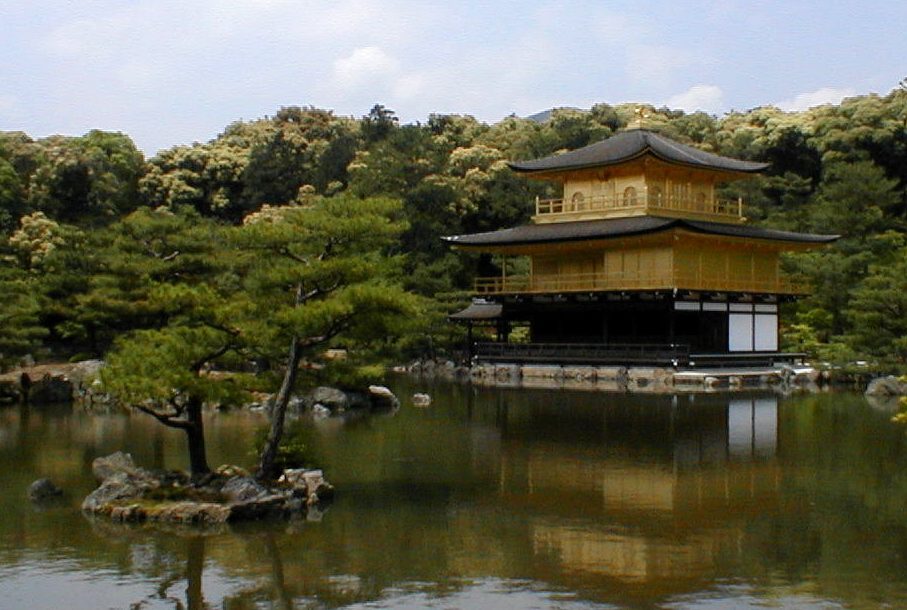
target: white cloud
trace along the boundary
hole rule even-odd
[[[411,100],[417,97],[425,91],[425,79],[422,75],[414,74],[401,76],[394,84],[393,89],[393,94],[395,98],[403,100]]]
[[[786,111],[803,111],[816,106],[840,103],[844,98],[856,95],[856,91],[851,88],[839,88],[826,87],[810,92],[805,92],[797,95],[793,98],[784,100],[774,104],[779,108]]]
[[[373,46],[355,49],[349,56],[336,59],[333,63],[333,78],[337,86],[341,88],[357,88],[379,82],[383,82],[398,75],[400,68],[399,62],[380,48]]]
[[[641,45],[630,45],[627,61],[627,71],[632,78],[639,81],[665,81],[674,76],[677,71],[687,67],[693,63],[692,55],[686,50],[665,45]]]
[[[665,104],[670,108],[683,110],[687,112],[702,111],[714,114],[721,112],[724,108],[724,94],[720,87],[713,85],[706,85],[700,84],[693,86],[685,92],[671,96]]]

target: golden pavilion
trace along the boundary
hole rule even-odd
[[[718,198],[718,185],[752,176],[768,168],[768,164],[739,160],[705,152],[646,129],[630,129],[592,145],[542,159],[510,163],[510,168],[528,178],[558,182],[564,190],[561,199],[537,200],[530,224],[490,232],[444,237],[455,248],[498,256],[501,274],[475,279],[473,306],[450,317],[471,324],[482,321],[494,323],[500,341],[479,345],[474,355],[491,360],[636,364],[775,363],[793,355],[779,353],[779,303],[806,294],[804,283],[781,272],[781,252],[813,249],[835,240],[838,236],[806,234],[747,226],[741,199],[729,201]],[[508,342],[512,327],[529,327],[522,341]],[[507,273],[515,267],[528,271]]]

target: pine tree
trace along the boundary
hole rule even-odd
[[[390,337],[400,334],[417,311],[417,299],[400,288],[399,260],[385,254],[405,227],[399,219],[400,204],[395,200],[375,198],[361,200],[351,197],[318,198],[304,206],[267,208],[248,218],[237,234],[237,243],[246,254],[245,292],[262,315],[251,321],[246,330],[259,352],[282,362],[284,373],[271,415],[271,425],[267,441],[261,455],[257,476],[264,479],[274,476],[275,457],[282,435],[287,404],[295,386],[301,362],[329,366],[337,364],[325,359],[326,349],[336,345],[346,346],[350,355],[345,365],[366,359],[373,365]]]

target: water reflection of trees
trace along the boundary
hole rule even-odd
[[[25,548],[65,547],[87,571],[115,568],[119,573],[141,575],[157,583],[144,605],[202,608],[206,603],[232,609],[334,607],[377,600],[416,587],[430,596],[448,595],[485,578],[546,583],[596,601],[650,605],[705,590],[730,577],[767,587],[808,582],[830,596],[858,604],[870,599],[897,599],[904,593],[907,519],[902,509],[907,497],[907,449],[903,433],[857,398],[819,396],[775,405],[764,396],[657,396],[638,401],[634,397],[491,390],[447,398],[437,390],[431,410],[403,409],[395,420],[374,421],[320,435],[318,451],[341,490],[338,502],[320,523],[285,523],[224,529],[194,541],[182,535],[145,529],[97,528],[87,537],[79,514],[24,514],[19,523],[3,522]],[[83,452],[87,438],[100,447],[109,441],[82,431],[41,458],[41,464],[64,463]],[[48,443],[74,422],[33,413],[20,440],[35,435]],[[153,460],[156,441],[148,436],[143,451]],[[0,442],[0,453],[10,464],[16,454]],[[4,423],[18,419],[7,410]]]

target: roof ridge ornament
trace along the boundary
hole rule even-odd
[[[634,110],[634,114],[636,118],[627,125],[626,130],[640,129],[644,129],[644,122],[650,118],[651,114],[648,109],[642,106],[637,106]]]

